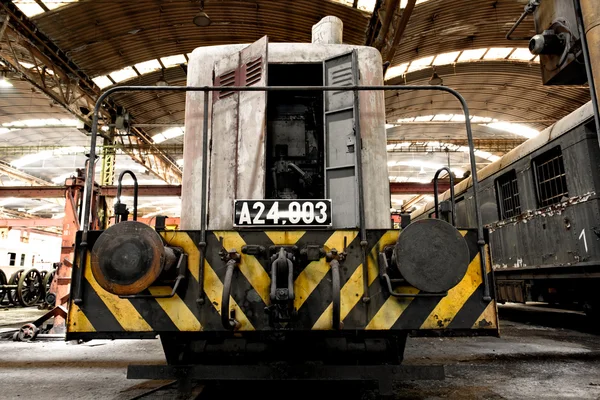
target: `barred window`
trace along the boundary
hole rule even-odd
[[[515,170],[511,170],[498,178],[495,181],[499,220],[504,220],[519,215],[521,212],[518,184]]]
[[[562,197],[568,197],[568,192],[566,180],[566,176],[563,158],[560,146],[558,146],[533,159],[532,164],[532,168],[534,175],[538,205],[540,207],[544,207],[561,202]]]

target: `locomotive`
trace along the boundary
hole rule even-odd
[[[594,324],[600,312],[600,297],[596,289],[600,283],[599,216],[598,196],[600,185],[596,172],[600,164],[600,150],[594,121],[593,104],[589,102],[478,172],[480,203],[483,222],[488,230],[498,302],[545,302],[562,306],[577,306],[591,317]],[[474,222],[473,190],[470,179],[466,179],[455,186],[455,213],[459,226],[467,226]],[[427,219],[435,214],[435,205],[431,203],[410,215],[415,220]],[[452,194],[448,191],[441,196],[440,215],[449,220],[448,206],[443,204],[449,201]]]
[[[269,43],[265,37],[252,44],[202,47],[193,51],[188,64],[181,222],[179,231],[166,230],[160,223],[153,227],[127,219],[103,231],[79,232],[67,328],[67,340],[138,338],[161,338],[167,366],[129,366],[128,377],[211,381],[275,379],[368,379],[378,381],[382,392],[389,392],[392,379],[443,378],[443,367],[402,366],[404,346],[409,333],[498,335],[496,301],[484,291],[491,279],[488,247],[474,229],[460,229],[440,219],[412,223],[401,230],[390,228],[390,194],[387,170],[384,94],[382,90],[348,90],[344,87],[383,85],[383,63],[375,48],[341,44],[341,19],[328,16],[313,28],[313,43]],[[340,90],[320,90],[332,86]]]

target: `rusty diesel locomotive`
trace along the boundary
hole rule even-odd
[[[387,168],[382,57],[375,48],[345,45],[331,33],[341,21],[330,16],[315,27],[312,43],[269,43],[266,37],[252,44],[196,48],[188,64],[188,87],[145,89],[187,91],[181,230],[174,231],[125,219],[104,231],[82,230],[78,238],[66,339],[125,338],[160,338],[168,361],[166,366],[130,366],[129,377],[213,380],[302,379],[377,379],[386,391],[392,379],[442,378],[444,369],[402,366],[402,356],[408,333],[498,335],[498,318],[492,292],[488,248],[482,229],[458,229],[443,220],[417,221],[399,230],[390,227],[390,198]],[[141,88],[118,88],[114,90],[145,90]]]

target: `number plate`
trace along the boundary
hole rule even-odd
[[[329,227],[332,225],[331,210],[331,200],[234,200],[234,226],[239,227]]]

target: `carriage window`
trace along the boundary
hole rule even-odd
[[[8,254],[9,256],[9,266],[14,266],[16,262],[16,253],[9,252]]]
[[[26,255],[25,254],[21,254],[20,262],[20,266],[24,266],[25,264],[25,259]]]
[[[561,202],[562,197],[568,197],[568,193],[566,181],[566,176],[562,153],[560,147],[558,146],[533,159],[532,164],[532,169],[534,174],[538,204],[539,207],[543,207]]]
[[[503,175],[496,179],[495,183],[498,208],[498,214],[499,220],[504,220],[520,214],[521,210],[517,178],[515,170],[511,170]]]

